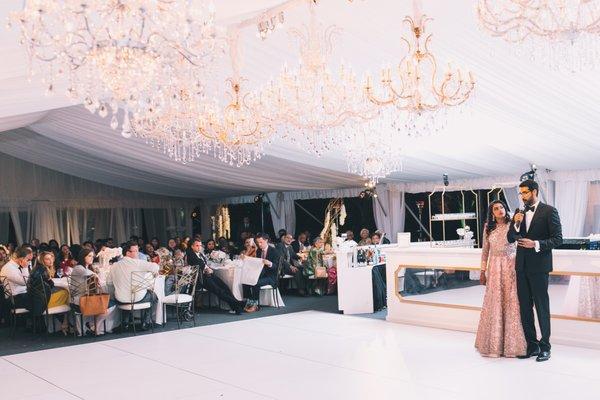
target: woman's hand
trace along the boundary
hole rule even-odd
[[[480,280],[479,278],[480,284],[481,284],[485,286],[486,284],[487,278],[486,280],[485,270],[482,270],[480,276]]]

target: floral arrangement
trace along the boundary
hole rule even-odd
[[[221,205],[217,208],[216,221],[216,231],[217,237],[224,237],[228,240],[231,236],[231,226],[229,211],[227,205]]]
[[[209,258],[214,261],[220,263],[225,262],[223,261],[227,258],[227,254],[222,251],[217,250],[213,250],[210,254]]]
[[[345,207],[342,198],[337,198],[330,201],[327,207],[325,215],[324,227],[319,236],[323,238],[326,244],[332,245],[336,236],[338,235],[338,228],[344,225],[347,216]]]
[[[159,273],[162,275],[168,275],[172,270],[173,272],[174,261],[173,257],[168,249],[164,247],[160,247],[156,252],[159,257]]]
[[[110,260],[116,257],[118,257],[122,256],[122,248],[120,247],[114,248],[104,247],[97,255],[100,267],[108,267]]]

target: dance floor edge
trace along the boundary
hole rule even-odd
[[[200,327],[0,357],[0,376],[2,399],[106,399],[119,398],[168,399],[304,399],[308,398],[339,399],[470,399],[562,399],[567,398],[598,399],[600,391],[600,351],[555,344],[551,360],[544,363],[527,360],[482,358],[473,347],[475,334],[392,323],[380,320],[313,311],[302,312]]]

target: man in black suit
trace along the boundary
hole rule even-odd
[[[237,314],[241,314],[245,306],[245,301],[239,301],[235,298],[230,289],[221,279],[214,275],[213,270],[207,266],[207,260],[204,254],[202,242],[198,239],[194,239],[191,243],[186,253],[187,261],[187,265],[199,266],[199,282],[207,291],[216,295],[221,300],[225,302],[230,306],[231,310]]]
[[[286,233],[280,237],[280,242],[276,245],[276,249],[281,253],[283,258],[282,263],[284,275],[292,275],[298,289],[299,294],[304,294],[305,284],[304,280],[302,263],[299,257],[292,247],[293,237],[290,233]]]
[[[519,192],[525,206],[525,211],[517,210],[506,237],[510,243],[517,242],[516,264],[517,290],[520,306],[521,319],[527,344],[527,354],[518,358],[528,358],[532,356],[537,356],[536,361],[547,361],[550,357],[550,314],[548,290],[549,273],[553,270],[552,249],[562,244],[562,229],[558,212],[554,207],[541,203],[538,198],[539,190],[538,184],[532,180],[526,180],[519,185]],[[541,338],[538,342],[534,321],[533,305],[537,314],[541,332]]]
[[[279,278],[279,269],[282,263],[282,256],[276,248],[269,245],[268,239],[268,235],[259,232],[254,239],[258,247],[256,254],[256,258],[262,258],[264,267],[255,286],[244,285],[244,293],[246,293],[248,298],[248,304],[245,309],[246,312],[254,312],[259,310],[258,305],[258,301],[261,287],[267,285],[276,286]]]

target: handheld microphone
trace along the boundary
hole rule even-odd
[[[524,214],[524,211],[519,208],[516,208],[515,212],[515,216],[520,213],[523,214]],[[518,231],[520,228],[521,222],[515,222],[515,226]]]

